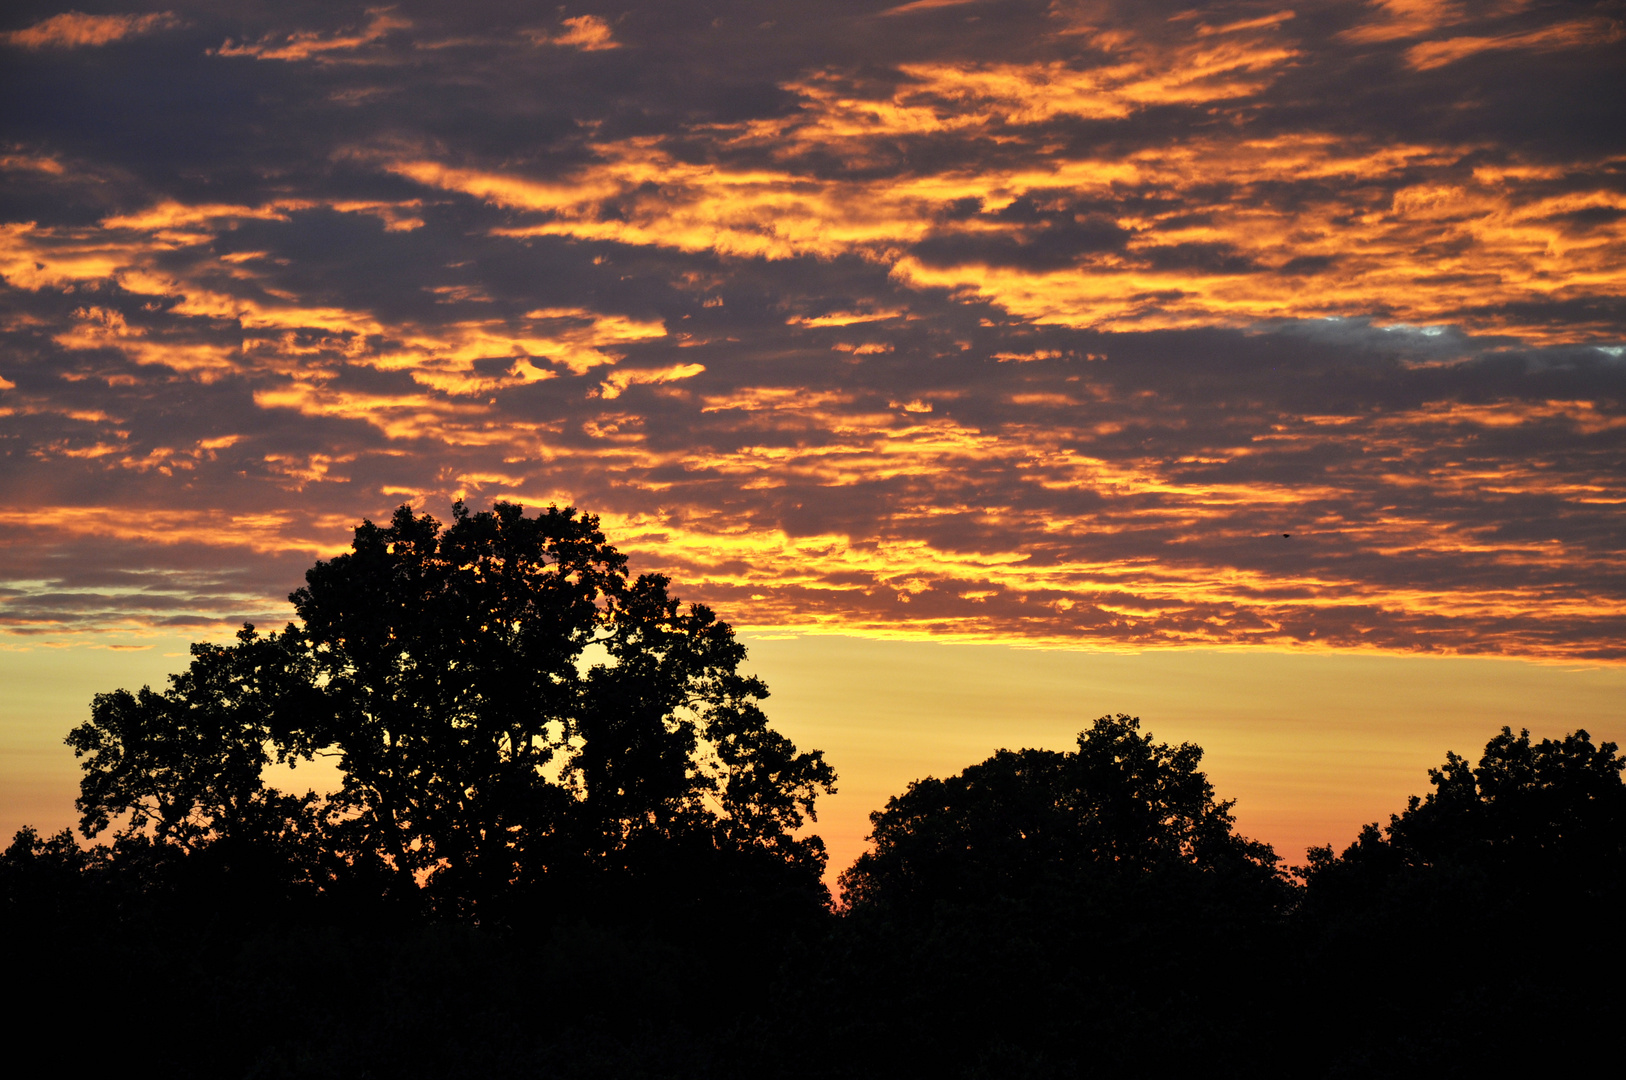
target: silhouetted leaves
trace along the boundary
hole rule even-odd
[[[311,667],[290,645],[288,634],[262,638],[246,625],[234,647],[194,643],[189,670],[172,677],[170,689],[159,695],[145,686],[135,695],[123,689],[95,696],[91,720],[70,732],[67,742],[84,761],[80,796],[81,826],[87,837],[95,837],[115,818],[128,814],[122,836],[140,835],[150,823],[155,839],[190,850],[211,839],[279,830],[283,820],[299,814],[314,799],[290,800],[267,789],[261,775],[268,763],[292,761],[303,747],[274,737],[286,730],[291,715],[312,704]]]
[[[1133,717],[1103,716],[1079,736],[1077,751],[1005,750],[951,778],[920,780],[872,816],[874,848],[841,877],[851,910],[838,935],[845,953],[830,977],[829,1023],[858,1055],[886,1062],[897,1073],[917,1068],[953,1075],[999,1075],[1007,1058],[1024,1061],[1029,1075],[1070,1075],[1091,1066],[1114,1072],[1175,1070],[1235,1053],[1237,1001],[1257,1001],[1278,923],[1292,895],[1270,847],[1235,835],[1229,803],[1216,801],[1194,745],[1156,744]],[[1245,991],[1234,1000],[1194,1007],[1191,988],[1220,978]]]
[[[500,921],[540,912],[559,917],[626,908],[634,895],[713,896],[686,868],[704,866],[707,880],[733,873],[774,895],[801,893],[803,907],[824,905],[824,848],[817,837],[796,837],[819,793],[833,790],[834,774],[818,752],[804,753],[771,729],[759,705],[767,687],[737,670],[746,654],[729,627],[701,605],[683,609],[657,574],[627,580],[626,559],[607,542],[595,518],[553,508],[533,518],[511,503],[473,514],[459,502],[450,528],[403,505],[387,527],[363,522],[349,552],[314,566],[292,600],[301,622],[264,638],[246,626],[233,646],[194,645],[191,666],[164,692],[98,694],[89,720],[68,737],[85,768],[79,804],[87,837],[122,819],[121,839],[142,837],[220,862],[282,864],[289,881],[352,897],[372,892],[456,918]],[[344,785],[324,805],[265,787],[266,765],[337,754]]]
[[[1614,966],[1614,927],[1626,898],[1626,761],[1611,742],[1595,746],[1585,730],[1535,744],[1505,727],[1486,746],[1477,768],[1453,752],[1429,775],[1434,788],[1380,828],[1373,823],[1339,856],[1328,846],[1309,851],[1304,902],[1298,923],[1307,956],[1299,975],[1304,998],[1334,1012],[1353,1010],[1410,982],[1420,985],[1382,1028],[1352,1030],[1346,1039],[1344,1062],[1349,1074],[1407,1074],[1428,1061],[1443,1075],[1481,1075],[1487,1070],[1572,1071],[1591,1057],[1584,1041],[1561,1036],[1560,1031],[1603,1030],[1615,1021],[1622,997]],[[1609,960],[1581,941],[1598,941]]]
[[[739,673],[745,650],[708,609],[680,606],[659,576],[633,579],[590,517],[499,505],[488,515],[457,508],[450,528],[403,508],[387,528],[363,524],[351,552],[314,567],[295,599],[302,623],[264,637],[247,626],[232,646],[200,645],[166,692],[102,693],[69,741],[86,765],[80,804],[87,836],[119,825],[109,846],[22,830],[0,857],[6,967],[35,990],[16,1015],[36,1039],[66,1043],[90,1009],[96,1034],[75,1056],[91,1072],[119,1069],[133,1051],[168,1075],[328,1076],[799,1077],[1170,1075],[1467,1076],[1578,1071],[1621,1007],[1614,926],[1626,895],[1626,757],[1582,731],[1538,743],[1505,727],[1474,765],[1453,753],[1386,828],[1370,824],[1342,854],[1313,848],[1295,883],[1268,846],[1242,837],[1202,771],[1200,747],[1157,743],[1127,714],[1098,718],[1070,751],[1004,750],[950,778],[918,780],[872,816],[874,847],[842,875],[846,909],[829,907],[819,840],[797,835],[833,772],[767,726],[762,682]],[[266,764],[340,753],[346,787],[328,803],[265,786]]]
[[[1190,743],[1173,748],[1138,733],[1139,719],[1122,715],[1101,718],[1079,737],[1077,752],[1004,751],[948,780],[924,779],[872,816],[874,849],[842,876],[843,893],[856,908],[986,902],[1001,897],[1021,898],[1042,887],[1105,888],[1151,873],[1181,869],[1274,882],[1276,857],[1269,847],[1234,835],[1230,804],[1216,802],[1206,777],[1197,769],[1203,751]]]
[[[1626,883],[1626,759],[1612,742],[1594,746],[1586,730],[1532,744],[1527,730],[1516,736],[1505,726],[1487,745],[1477,767],[1451,752],[1442,767],[1428,771],[1434,790],[1423,797],[1414,796],[1384,830],[1371,823],[1340,857],[1329,847],[1311,849],[1305,872],[1313,904],[1368,906],[1376,895],[1471,879],[1486,903],[1514,905],[1569,903],[1618,895]]]

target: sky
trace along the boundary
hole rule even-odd
[[[1449,748],[1471,754],[1503,724],[1626,739],[1626,4],[1329,0],[1312,3],[988,2],[402,3],[18,3],[0,17],[0,828],[71,822],[75,764],[59,740],[98,690],[150,681],[184,665],[187,640],[222,640],[244,620],[280,626],[305,569],[403,502],[448,519],[452,501],[572,505],[596,514],[637,571],[658,571],[738,628],[774,693],[768,713],[843,774],[820,822],[839,864],[861,849],[866,814],[916,776],[953,772],[1004,745],[1065,746],[1095,715],[1132,712],[1161,739],[1195,739],[1242,825],[1292,855],[1395,811]]]

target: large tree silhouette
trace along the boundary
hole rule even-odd
[[[267,762],[337,753],[344,785],[325,809],[324,842],[330,865],[386,883],[400,896],[425,895],[445,913],[479,915],[499,902],[673,863],[664,854],[676,847],[716,868],[719,860],[816,894],[825,858],[819,838],[793,835],[835,778],[819,752],[803,753],[769,727],[759,704],[767,687],[737,670],[746,653],[728,626],[701,605],[683,609],[658,574],[628,580],[625,558],[606,541],[595,518],[555,508],[531,518],[513,503],[475,514],[458,502],[450,528],[403,505],[387,527],[363,522],[348,553],[315,565],[292,599],[300,621],[266,637],[247,626],[232,647],[195,646],[192,666],[165,691],[100,695],[91,718],[68,738],[85,761],[80,804],[87,836],[128,812],[127,829],[190,848],[222,840],[276,807],[291,813],[310,802],[279,803],[260,778]]]

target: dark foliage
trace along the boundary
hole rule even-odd
[[[874,848],[841,876],[847,907],[833,910],[819,883],[823,849],[795,833],[832,773],[766,726],[762,683],[738,673],[744,650],[706,609],[681,609],[658,577],[631,580],[592,519],[557,510],[531,519],[501,503],[490,515],[458,511],[449,529],[403,509],[387,529],[364,524],[350,553],[314,568],[295,599],[301,623],[263,637],[248,627],[230,647],[201,646],[167,691],[101,694],[69,740],[87,766],[79,805],[87,837],[112,829],[112,842],[91,848],[24,829],[0,857],[5,969],[29,992],[10,1014],[17,1031],[65,1053],[78,1073],[129,1071],[131,1062],[171,1076],[636,1077],[1066,1077],[1086,1075],[1469,1076],[1578,1070],[1601,1051],[1621,1006],[1614,925],[1626,897],[1626,757],[1582,732],[1538,743],[1503,728],[1474,767],[1453,753],[1430,775],[1434,789],[1342,852],[1315,848],[1294,880],[1267,846],[1244,838],[1200,769],[1201,749],[1157,743],[1128,715],[1100,717],[1068,752],[1005,750],[951,778],[919,780],[872,816]],[[266,764],[340,754],[346,786],[333,800],[285,795],[263,784]]]
[[[856,1057],[886,1064],[894,1074],[921,1067],[948,1075],[1006,1075],[1012,1056],[1032,1075],[1179,1069],[1231,1058],[1251,1019],[1233,1002],[1211,1000],[1200,988],[1223,980],[1244,991],[1237,999],[1258,1002],[1257,988],[1293,892],[1269,847],[1236,835],[1228,803],[1218,802],[1199,766],[1201,749],[1155,743],[1134,717],[1103,717],[1080,735],[1076,752],[1004,751],[952,778],[921,780],[872,816],[875,847],[842,876],[851,908],[836,935],[839,962],[828,971],[825,1002],[811,1002]]]
[[[1328,847],[1311,849],[1306,873],[1317,903],[1335,909],[1347,905],[1367,907],[1376,894],[1452,877],[1466,877],[1481,882],[1494,903],[1519,907],[1617,895],[1626,879],[1626,787],[1621,780],[1626,761],[1612,742],[1594,746],[1586,730],[1532,744],[1527,730],[1516,736],[1505,726],[1487,745],[1477,767],[1452,752],[1443,767],[1428,772],[1435,790],[1421,798],[1415,796],[1381,833],[1377,824],[1367,825],[1358,839],[1339,857]]]
[[[917,910],[945,903],[961,907],[1026,896],[1049,889],[1080,893],[1132,885],[1149,875],[1246,880],[1266,890],[1278,884],[1271,848],[1235,835],[1229,803],[1216,802],[1206,777],[1198,770],[1202,749],[1188,743],[1174,748],[1139,733],[1138,717],[1102,717],[1079,736],[1077,752],[1004,751],[948,780],[920,780],[871,817],[875,848],[841,876],[844,894],[855,909],[886,908]]]
[[[684,612],[656,574],[628,581],[624,561],[590,518],[552,508],[535,518],[501,502],[486,514],[456,505],[450,529],[403,506],[387,528],[363,522],[349,553],[316,565],[292,599],[301,622],[265,637],[246,626],[233,647],[194,645],[192,664],[165,692],[99,694],[90,719],[68,737],[86,770],[79,804],[87,837],[125,814],[121,838],[144,837],[191,852],[249,849],[272,854],[298,882],[336,893],[378,894],[446,916],[487,922],[601,912],[640,894],[664,895],[666,906],[715,895],[720,877],[814,911],[824,905],[824,849],[817,837],[795,837],[819,792],[833,790],[833,773],[818,752],[804,753],[769,728],[759,705],[767,689],[737,669],[746,654],[728,626],[698,604]],[[344,788],[324,804],[268,790],[261,773],[270,761],[295,762],[323,753],[339,756]]]
[[[1355,1027],[1343,1032],[1343,1075],[1414,1075],[1425,1062],[1435,1074],[1467,1076],[1509,1071],[1577,1072],[1598,1057],[1597,1039],[1616,1022],[1624,1000],[1617,971],[1619,913],[1626,908],[1626,760],[1611,742],[1595,746],[1585,730],[1536,744],[1504,727],[1488,744],[1476,768],[1454,753],[1429,774],[1434,791],[1416,798],[1384,828],[1370,824],[1340,856],[1327,847],[1310,850],[1303,906],[1296,928],[1305,955],[1297,977],[1297,1001],[1317,1003],[1305,1030],[1326,1031],[1325,1015],[1346,1015],[1399,995],[1405,1000],[1382,1027]]]
[[[278,738],[320,698],[308,659],[288,648],[289,637],[261,639],[246,627],[233,647],[193,644],[189,669],[171,678],[171,688],[161,695],[144,686],[137,694],[122,690],[95,695],[91,720],[73,730],[66,741],[78,756],[87,758],[78,804],[86,837],[93,837],[108,827],[112,818],[128,814],[122,837],[145,835],[150,825],[153,840],[189,851],[215,840],[261,841],[306,824],[312,798],[291,800],[268,789],[261,778],[266,764],[294,759],[296,749]]]
[[[803,753],[767,725],[762,682],[738,671],[746,651],[704,606],[681,607],[659,575],[632,578],[593,518],[554,508],[532,518],[502,502],[484,514],[457,505],[449,528],[404,506],[386,527],[363,522],[348,553],[315,566],[292,598],[300,621],[268,636],[246,626],[231,646],[194,645],[190,666],[164,691],[102,693],[68,740],[85,769],[78,805],[87,839],[112,830],[112,844],[83,851],[68,833],[44,839],[25,829],[0,860],[11,964],[40,990],[28,1027],[69,1038],[86,986],[117,1007],[96,1012],[96,1035],[79,1043],[81,1065],[112,1068],[137,1045],[152,1066],[183,1075],[534,1075],[708,1074],[724,1051],[739,1062],[755,1012],[726,1004],[769,984],[795,938],[822,933],[830,912],[821,841],[797,833],[835,777],[818,752]],[[266,766],[337,756],[344,787],[330,798],[288,795],[265,784]]]

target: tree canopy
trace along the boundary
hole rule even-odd
[[[456,508],[449,527],[403,509],[387,526],[362,525],[350,552],[312,568],[288,628],[199,647],[166,690],[104,693],[69,740],[87,765],[80,803],[87,834],[118,828],[113,844],[90,847],[25,828],[0,855],[0,910],[20,931],[0,942],[0,958],[32,988],[22,1025],[47,1041],[84,1040],[83,1011],[59,1007],[92,992],[117,1006],[94,1014],[104,1044],[78,1050],[98,1070],[118,1069],[137,1045],[170,1075],[787,1076],[1382,1075],[1584,1070],[1621,1007],[1608,936],[1626,891],[1626,756],[1582,731],[1542,742],[1504,728],[1475,764],[1449,753],[1424,794],[1340,854],[1317,848],[1294,882],[1267,846],[1238,835],[1230,803],[1216,798],[1196,746],[1161,744],[1124,713],[1094,720],[1070,751],[1003,750],[951,777],[919,779],[872,816],[874,848],[843,874],[847,906],[831,907],[818,882],[823,850],[798,830],[831,773],[766,725],[761,684],[739,672],[744,650],[709,611],[677,604],[661,578],[632,579],[591,518],[498,505],[487,515]],[[343,763],[344,788],[326,801],[267,788],[264,766],[322,754]],[[178,999],[194,1012],[169,1040]]]
[[[1425,793],[1339,854],[1321,847],[1290,877],[1267,845],[1246,838],[1204,774],[1199,746],[1161,743],[1126,713],[1097,718],[1067,751],[1004,749],[950,777],[918,779],[871,816],[873,846],[841,876],[845,906],[828,903],[823,844],[802,829],[835,776],[818,751],[802,752],[767,723],[763,682],[741,672],[746,650],[709,609],[679,603],[660,575],[633,576],[594,518],[554,507],[534,516],[507,502],[479,514],[458,503],[447,525],[402,506],[387,524],[361,523],[347,552],[310,568],[285,628],[192,647],[190,664],[163,689],[101,693],[67,741],[82,761],[81,828],[88,838],[114,829],[113,844],[90,847],[25,828],[0,855],[0,911],[25,932],[0,941],[0,958],[42,991],[27,1026],[58,1040],[78,1037],[79,1014],[51,1010],[91,988],[120,1007],[96,1018],[117,1035],[95,1067],[116,1068],[187,1000],[204,1010],[159,1061],[169,1075],[335,1075],[1008,1076],[1272,1071],[1370,1075],[1580,1068],[1545,1036],[1510,1042],[1508,1031],[1606,1030],[1620,1009],[1607,951],[1564,947],[1556,934],[1606,934],[1626,893],[1626,756],[1582,731],[1538,742],[1503,727],[1475,764],[1449,753]],[[268,786],[267,766],[335,759],[343,785],[324,799]],[[1375,1024],[1353,1023],[1426,959],[1429,985]]]
[[[1022,895],[1041,885],[1104,880],[1178,869],[1240,872],[1263,881],[1274,879],[1276,858],[1270,847],[1236,835],[1230,802],[1216,801],[1210,782],[1198,768],[1203,751],[1192,743],[1171,747],[1139,732],[1140,719],[1121,714],[1101,717],[1078,736],[1077,751],[1005,750],[951,778],[919,780],[871,816],[874,847],[841,877],[844,896],[855,905],[932,903],[946,899],[973,902],[1003,894]]]
[[[1442,766],[1428,771],[1433,791],[1410,798],[1403,812],[1392,815],[1386,828],[1370,823],[1340,857],[1330,846],[1310,849],[1306,872],[1313,897],[1322,902],[1343,903],[1352,892],[1419,888],[1432,879],[1468,877],[1501,898],[1617,894],[1626,883],[1626,758],[1611,741],[1595,746],[1585,729],[1533,744],[1526,729],[1515,736],[1508,726],[1487,743],[1477,766],[1451,752]]]
[[[458,502],[449,528],[403,505],[387,526],[363,522],[349,552],[315,565],[291,598],[299,621],[266,636],[246,625],[233,646],[194,645],[192,665],[165,690],[99,694],[90,719],[68,737],[84,768],[79,807],[87,836],[127,813],[124,833],[195,848],[311,806],[267,790],[261,773],[268,763],[337,754],[344,785],[324,807],[318,827],[332,869],[373,875],[401,895],[423,895],[447,913],[476,913],[526,890],[648,870],[651,851],[675,844],[754,867],[816,893],[826,857],[818,837],[795,835],[835,776],[818,751],[802,752],[767,725],[764,683],[738,671],[746,653],[729,628],[701,604],[683,608],[659,574],[629,579],[625,558],[606,541],[596,518],[556,508],[528,517],[516,504],[474,514]]]

